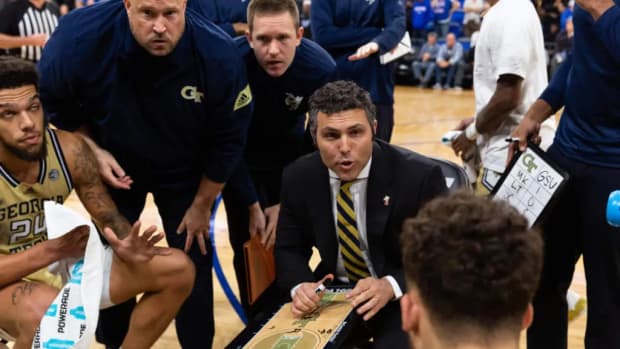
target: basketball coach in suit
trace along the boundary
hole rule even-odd
[[[352,336],[358,338],[362,335],[374,337],[373,348],[408,348],[407,336],[401,329],[399,299],[405,289],[405,283],[399,243],[399,235],[405,218],[414,216],[425,202],[447,191],[444,178],[439,167],[423,156],[375,139],[375,108],[368,93],[353,82],[337,81],[328,84],[317,90],[310,98],[310,121],[311,133],[319,151],[298,159],[284,171],[280,215],[277,229],[275,255],[278,285],[291,293],[293,314],[300,317],[315,310],[319,303],[321,294],[316,292],[317,287],[328,278],[337,283],[353,287],[347,296],[363,320]],[[313,272],[309,266],[313,246],[320,252],[321,262]]]

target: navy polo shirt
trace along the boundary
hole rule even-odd
[[[389,105],[394,104],[393,93],[394,88],[393,69],[393,64],[380,65],[379,55],[392,50],[400,41],[406,30],[405,10],[402,0],[321,0],[311,2],[311,24],[313,39],[330,53],[338,65],[338,79],[353,80],[370,93],[373,101],[378,104]],[[380,48],[378,53],[364,59],[356,61],[348,61],[348,56],[355,53],[358,47],[372,41],[376,42]]]
[[[618,35],[620,31],[620,8],[617,3],[608,10],[595,22],[590,14],[575,4],[573,19],[575,29],[573,53],[561,66],[540,98],[546,101],[556,110],[565,106],[553,144],[565,156],[576,161],[597,166],[620,168],[620,100],[617,96],[620,92],[620,42]]]
[[[296,50],[294,59],[287,71],[281,76],[276,78],[269,76],[258,63],[255,55],[244,36],[234,39],[245,61],[249,81],[254,97],[254,108],[245,156],[247,167],[262,170],[274,170],[281,173],[282,168],[300,156],[309,97],[317,89],[334,78],[336,64],[327,52],[313,41],[302,39]],[[227,186],[246,187],[244,196],[248,205],[256,201],[256,194],[251,187],[248,174],[232,177]],[[273,198],[279,197],[279,185],[269,196]],[[280,182],[275,178],[274,183]]]
[[[92,128],[99,143],[116,157],[122,167],[134,178],[165,178],[171,180],[200,172],[216,182],[226,182],[241,155],[249,122],[251,94],[247,83],[244,65],[233,42],[213,24],[198,17],[193,11],[187,9],[185,30],[175,49],[166,57],[153,57],[137,43],[130,30],[123,2],[119,0],[109,0],[71,13],[65,17],[46,45],[39,67],[41,77],[40,94],[47,115],[53,124],[62,129],[73,130],[85,124]]]

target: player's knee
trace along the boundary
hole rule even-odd
[[[172,276],[169,281],[168,286],[178,292],[187,295],[190,293],[193,287],[195,276],[195,268],[193,263],[187,255],[182,250],[173,249],[173,253],[165,258],[167,258],[166,264],[169,269],[168,274]]]
[[[19,333],[15,337],[29,337],[33,336],[43,317],[58,292],[55,288],[43,285],[34,286],[34,290],[30,294],[22,296],[19,302],[19,316],[16,320],[16,328]]]

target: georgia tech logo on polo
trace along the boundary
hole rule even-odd
[[[249,84],[247,84],[243,90],[239,93],[236,99],[234,106],[234,111],[236,111],[250,104],[252,100],[252,95],[251,90]]]
[[[304,97],[302,96],[296,96],[290,93],[285,93],[285,100],[284,102],[288,109],[291,111],[298,109]]]
[[[188,100],[192,100],[196,103],[201,103],[202,99],[205,95],[203,93],[198,91],[196,86],[191,86],[187,85],[189,86],[184,86],[181,90],[181,95],[184,99]]]

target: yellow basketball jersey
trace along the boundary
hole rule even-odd
[[[48,239],[44,216],[43,201],[52,200],[62,204],[73,188],[70,175],[55,132],[48,128],[46,138],[47,154],[40,162],[40,170],[37,183],[31,184],[21,183],[9,174],[0,161],[0,254],[10,254],[20,252]]]

